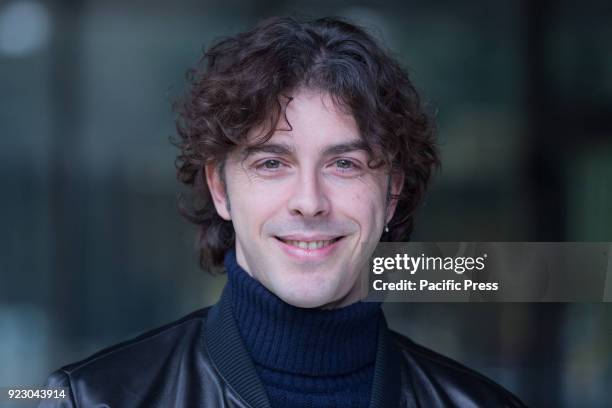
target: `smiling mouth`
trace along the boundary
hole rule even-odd
[[[309,250],[314,250],[326,247],[338,241],[343,238],[343,236],[337,237],[330,240],[308,241],[286,240],[276,236],[275,238],[280,241],[288,245],[293,246],[297,248]]]

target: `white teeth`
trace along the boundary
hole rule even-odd
[[[285,241],[290,245],[295,246],[304,249],[312,250],[321,248],[328,245],[333,241],[329,240],[326,240],[328,241],[312,241],[308,242],[304,241]]]

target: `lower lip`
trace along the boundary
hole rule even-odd
[[[326,246],[316,249],[305,249],[294,246],[286,243],[282,241],[277,238],[274,238],[278,243],[283,251],[289,256],[297,260],[322,260],[330,256],[344,238],[343,237]]]

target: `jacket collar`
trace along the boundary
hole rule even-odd
[[[263,384],[257,374],[256,369],[240,335],[238,327],[231,310],[231,289],[227,284],[219,300],[209,311],[206,324],[206,346],[211,359],[219,374],[238,395],[248,404],[252,407],[260,408],[271,408],[270,404]],[[375,370],[371,393],[370,408],[385,408],[399,405],[400,391],[400,381],[399,352],[392,339],[384,318],[382,318],[379,330]]]

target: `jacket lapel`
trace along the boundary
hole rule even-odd
[[[258,376],[254,365],[241,337],[231,309],[231,299],[230,286],[226,285],[219,302],[212,307],[209,312],[206,325],[206,343],[211,359],[221,375],[240,397],[252,407],[271,408],[264,386]]]
[[[399,351],[393,341],[391,334],[383,317],[381,321],[379,332],[374,376],[369,408],[385,408],[398,407],[400,404],[400,359],[401,357]]]

